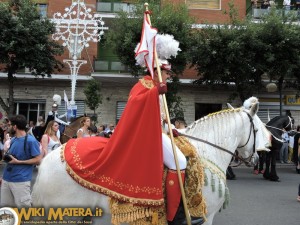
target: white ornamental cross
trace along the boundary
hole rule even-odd
[[[65,13],[56,12],[53,16],[53,21],[56,25],[56,32],[52,36],[53,39],[57,41],[62,40],[63,42],[62,46],[67,47],[73,59],[68,60],[64,60],[70,67],[71,72],[72,86],[72,94],[71,103],[75,103],[74,99],[75,93],[76,84],[77,76],[80,65],[87,63],[85,60],[78,60],[78,56],[82,53],[83,48],[88,48],[90,41],[94,42],[98,42],[101,40],[101,36],[104,35],[104,30],[108,30],[108,27],[104,27],[104,22],[100,16],[91,14],[91,9],[86,7],[84,0],[72,0],[72,4],[69,8],[65,8]]]

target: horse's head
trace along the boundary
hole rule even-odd
[[[257,142],[261,140],[257,137],[257,131],[263,128],[259,126],[261,122],[257,115],[256,116],[259,106],[258,108],[259,103],[256,103],[252,105],[252,106],[249,110],[245,109],[243,111],[247,116],[249,123],[248,128],[247,125],[244,128],[245,135],[241,138],[241,140],[237,149],[239,155],[243,160],[247,166],[254,166],[257,162],[259,158],[257,152],[256,154],[256,150]]]
[[[272,136],[272,141],[273,145],[279,145],[276,147],[280,148],[283,141],[282,140],[282,136],[283,132],[287,131],[291,131],[293,127],[293,120],[291,117],[287,116],[277,116],[273,118],[265,125],[270,132]]]

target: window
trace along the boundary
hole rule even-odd
[[[38,8],[38,10],[42,18],[47,18],[47,13],[48,5],[46,4],[37,4]]]
[[[32,121],[37,122],[38,117],[41,116],[44,118],[45,118],[45,106],[46,100],[15,100],[15,114],[20,114],[24,115],[27,119],[27,121]]]
[[[220,10],[221,8],[221,1],[219,0],[187,0],[186,3],[189,9],[205,9],[216,10]]]
[[[120,119],[127,103],[126,101],[118,101],[117,104],[117,111],[116,118],[116,122],[117,124]]]

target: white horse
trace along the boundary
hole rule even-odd
[[[202,163],[204,163],[206,177],[205,181],[206,185],[204,186],[202,191],[207,205],[208,214],[206,215],[207,219],[204,225],[211,225],[215,214],[222,208],[228,199],[228,191],[226,183],[226,170],[231,160],[233,154],[237,149],[241,157],[246,158],[250,160],[255,150],[254,146],[255,140],[255,129],[252,119],[257,112],[258,106],[256,103],[249,111],[241,108],[237,109],[224,110],[207,116],[190,124],[184,134],[195,137],[190,139],[191,143],[196,147]],[[70,177],[66,170],[65,162],[62,162],[60,156],[61,148],[58,148],[45,157],[40,165],[37,178],[33,188],[33,205],[36,207],[41,206],[46,208],[55,207],[69,207],[92,208],[101,207],[105,215],[98,224],[111,224],[110,219],[108,199],[105,195],[92,191],[81,186]],[[205,140],[207,143],[198,140],[200,139]]]

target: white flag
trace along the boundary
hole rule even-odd
[[[69,103],[68,98],[65,91],[64,92],[64,97],[66,112],[69,107]]]
[[[147,18],[147,14],[145,12],[144,14],[144,18],[142,32],[141,39],[136,52],[135,57],[137,61],[144,60],[147,67],[153,79],[154,63],[154,56],[155,46],[156,43],[155,39],[157,32],[158,32],[156,28],[152,28]]]

